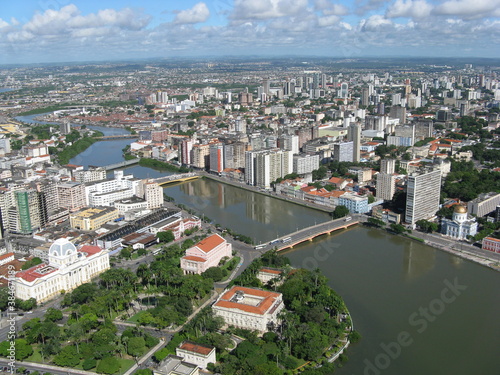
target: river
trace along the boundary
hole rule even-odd
[[[344,298],[352,316],[355,328],[362,336],[361,341],[347,349],[349,361],[334,373],[342,375],[431,375],[435,374],[472,375],[500,375],[500,273],[408,239],[387,234],[379,230],[356,227],[300,246],[286,253],[295,267],[320,268],[328,278],[330,285]],[[209,180],[197,180],[165,188],[165,192],[177,202],[203,213],[214,221],[259,241],[265,241],[330,218],[325,213]],[[121,161],[121,151],[131,140],[95,142],[87,151],[71,160],[72,164],[103,165]],[[169,174],[138,166],[126,168],[127,174],[131,173],[140,178],[156,177]],[[116,129],[96,128],[106,134]]]

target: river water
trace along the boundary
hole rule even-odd
[[[363,335],[361,341],[348,349],[349,362],[334,373],[342,375],[431,375],[435,374],[472,375],[500,375],[500,273],[410,240],[387,234],[379,230],[357,227],[301,245],[286,253],[295,267],[320,268],[329,280],[329,284],[344,298],[353,318],[355,329]],[[215,222],[251,237],[256,241],[265,241],[330,218],[328,214],[209,180],[197,180],[165,188],[165,193],[181,203],[209,217]],[[122,161],[121,151],[131,140],[116,140],[95,143],[85,152],[71,160],[71,164],[104,165]],[[170,174],[138,166],[126,168],[126,173],[141,178],[155,177]],[[119,130],[95,127],[106,134]]]

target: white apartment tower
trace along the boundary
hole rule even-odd
[[[414,173],[408,177],[405,222],[414,226],[418,220],[427,219],[435,215],[439,208],[441,185],[441,170],[434,170],[434,171],[423,173]]]

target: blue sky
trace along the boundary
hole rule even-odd
[[[65,0],[22,0],[3,3],[0,10],[0,63],[23,63],[107,60],[156,57],[248,55],[278,56],[283,55],[307,55],[340,57],[379,56],[500,57],[500,0],[364,0],[342,1],[320,0],[214,0],[198,1],[144,0],[140,1],[96,0],[77,1]]]

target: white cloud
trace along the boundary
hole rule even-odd
[[[208,8],[205,3],[201,2],[195,5],[190,9],[179,11],[174,19],[174,23],[179,24],[192,24],[205,22],[210,16],[210,12]]]
[[[436,14],[460,16],[466,19],[486,17],[496,17],[500,16],[500,0],[448,0],[436,8]]]
[[[395,0],[397,1],[387,9],[386,16],[390,18],[406,17],[413,18],[419,18],[428,17],[431,13],[433,9],[433,6],[429,4],[424,0]]]
[[[375,31],[380,28],[385,27],[391,26],[393,25],[392,21],[388,20],[388,19],[381,15],[374,15],[366,19],[364,19],[360,21],[361,30],[366,31]]]
[[[323,15],[339,15],[337,16],[345,15],[349,13],[348,9],[343,5],[342,4],[332,3],[328,0],[316,0],[314,4],[314,9],[318,11],[321,11]]]
[[[320,17],[318,19],[318,25],[322,27],[326,27],[338,24],[340,17],[339,17],[335,15],[328,15],[330,16]]]
[[[308,4],[308,0],[235,0],[233,12],[230,14],[230,18],[236,20],[263,20],[287,16],[293,16],[306,11]]]

